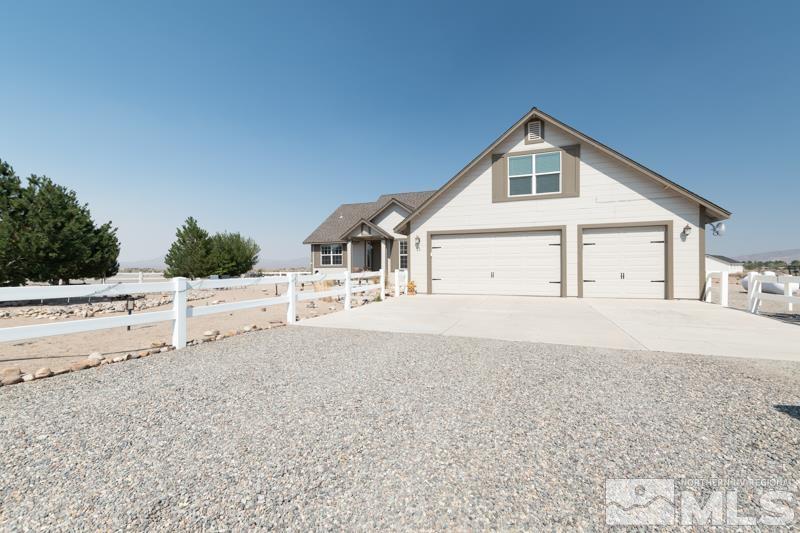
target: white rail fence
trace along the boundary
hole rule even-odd
[[[800,284],[800,276],[780,275],[769,275],[757,274],[752,272],[747,275],[748,283],[748,290],[747,311],[751,313],[758,314],[761,301],[774,301],[784,303],[787,313],[793,313],[794,309],[794,303],[800,305],[800,297],[793,295],[792,289],[794,284]],[[783,294],[777,294],[763,291],[765,283],[774,284],[782,284]]]
[[[344,296],[344,310],[349,311],[352,307],[352,295],[378,289],[382,300],[385,296],[386,281],[384,270],[375,272],[328,274],[308,274],[286,273],[279,276],[268,276],[255,278],[209,279],[191,280],[179,277],[163,282],[112,283],[85,285],[8,287],[0,289],[0,302],[120,296],[147,293],[173,293],[172,309],[119,316],[58,322],[53,323],[0,328],[0,342],[5,342],[168,321],[173,321],[172,345],[178,349],[186,347],[188,318],[253,308],[287,304],[287,324],[297,323],[297,302],[328,297]],[[229,288],[275,284],[288,284],[287,292],[278,296],[195,307],[187,305],[187,291],[191,289],[206,289]],[[310,292],[296,290],[299,284],[332,281],[340,282],[341,286],[326,291]],[[397,297],[406,290],[408,280],[406,271],[395,271],[394,290]]]
[[[728,307],[728,301],[729,271],[710,271],[712,272],[707,272],[706,277],[704,291],[704,297],[703,298],[705,302],[711,302],[712,292],[712,281],[714,278],[718,278],[720,283],[720,305],[723,307]]]

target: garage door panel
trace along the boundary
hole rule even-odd
[[[496,233],[457,235],[433,235],[432,240],[431,258],[432,278],[432,292],[458,294],[490,294],[559,296],[561,291],[559,282],[561,269],[560,252],[560,242],[560,232],[502,232]]]
[[[665,298],[665,229],[662,225],[652,227],[640,227],[585,229],[583,233],[583,294],[587,297],[656,298]]]

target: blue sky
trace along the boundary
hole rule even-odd
[[[340,202],[371,201],[381,193],[436,189],[525,112],[534,105],[734,212],[724,238],[709,237],[709,250],[732,255],[799,247],[800,141],[800,34],[797,30],[800,2],[773,2],[756,7],[751,2],[506,2],[490,3],[454,2],[3,2],[0,56],[0,157],[11,162],[19,174],[43,173],[76,190],[98,221],[112,220],[119,228],[123,262],[163,256],[179,224],[191,214],[210,230],[241,231],[260,242],[264,260],[307,256],[302,240]]]

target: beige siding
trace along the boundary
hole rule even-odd
[[[392,204],[376,216],[371,221],[384,231],[396,238],[403,238],[404,236],[395,232],[394,233],[394,228],[409,214],[408,211],[395,204]]]
[[[670,220],[674,221],[674,297],[693,299],[699,298],[700,209],[697,204],[665,188],[630,167],[582,143],[580,167],[580,196],[575,198],[540,199],[529,202],[492,203],[491,154],[479,162],[458,182],[438,198],[411,223],[410,243],[420,238],[419,248],[411,245],[411,276],[420,292],[427,292],[427,233],[434,231],[566,225],[567,255],[567,296],[577,296],[577,225],[584,224],[623,223]],[[577,139],[548,124],[545,130],[546,140],[536,147],[576,145]],[[495,153],[530,150],[524,142],[523,126],[496,149]],[[693,227],[688,238],[681,237],[682,230],[687,224]]]

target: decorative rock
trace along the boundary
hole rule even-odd
[[[88,358],[85,360],[89,366],[90,367],[95,367],[99,366],[102,362],[102,361],[95,359],[88,359]]]
[[[151,345],[152,348],[160,348],[166,345],[166,343],[164,342],[152,342]]]
[[[72,371],[70,368],[65,368],[63,369],[59,369],[52,372],[52,375],[55,376],[64,374],[68,373]]]
[[[21,379],[25,382],[33,381],[34,380],[34,376],[26,373],[22,375]]]
[[[137,359],[141,357],[142,356],[138,353],[132,353],[127,355],[131,356],[130,357],[130,359]]]
[[[246,326],[242,328],[243,333],[244,332],[249,332],[256,328],[253,326]]]
[[[0,372],[0,377],[4,378],[11,377],[18,377],[23,373],[19,367],[9,367],[3,369]]]
[[[39,379],[49,377],[54,374],[53,373],[48,367],[43,367],[36,370],[33,376],[35,379]]]
[[[112,359],[112,362],[115,363],[121,362],[125,360],[126,359],[122,356],[117,356]]]
[[[145,351],[141,351],[137,354],[141,357],[146,357],[152,354],[151,353],[151,352],[146,350]]]
[[[215,340],[222,340],[224,337],[224,335],[218,334],[217,334],[215,338]]]
[[[170,351],[169,347],[163,346],[165,347],[160,348],[159,351],[160,353],[164,353]]]
[[[17,367],[13,367],[11,368],[7,368],[2,370],[2,374],[0,374],[0,382],[3,385],[10,385],[18,383],[22,381],[22,375],[21,370]]]
[[[84,360],[76,361],[70,364],[70,367],[69,367],[71,371],[77,371],[85,369],[90,367],[89,360],[85,359]]]
[[[206,337],[215,337],[219,335],[220,334],[219,330],[208,330],[203,333],[203,335]]]
[[[128,361],[126,360],[130,360],[133,356],[133,354],[132,353],[128,353],[123,356],[123,360]]]
[[[101,353],[97,352],[92,352],[94,353],[89,354],[88,359],[96,361],[101,362],[105,359],[103,355]]]

